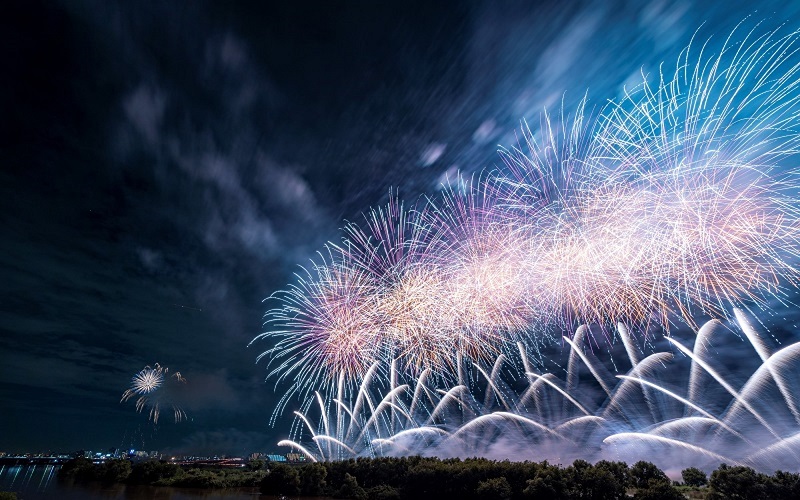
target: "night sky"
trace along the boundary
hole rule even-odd
[[[718,44],[743,18],[800,28],[800,6],[784,1],[764,2],[756,13],[750,1],[694,3],[686,1],[422,2],[39,2],[25,0],[0,6],[0,50],[2,54],[0,148],[0,451],[73,450],[131,447],[182,452],[244,453],[277,450],[275,443],[287,435],[291,407],[273,429],[267,422],[280,392],[255,360],[265,345],[246,346],[262,330],[263,299],[293,281],[293,274],[328,240],[337,239],[344,220],[359,220],[363,212],[386,201],[394,188],[407,200],[434,193],[447,174],[477,172],[498,165],[497,145],[513,146],[521,119],[537,124],[540,110],[574,105],[585,93],[597,107],[664,62],[672,65],[694,34]],[[188,379],[182,402],[189,419],[176,425],[166,413],[156,426],[119,399],[134,373],[157,362]]]

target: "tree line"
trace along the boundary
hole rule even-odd
[[[186,468],[167,462],[149,461],[132,465],[128,460],[113,460],[97,465],[84,458],[73,459],[62,467],[58,477],[80,481],[124,482],[131,484],[216,488],[256,486],[265,494],[292,496],[317,496],[361,500],[395,500],[425,498],[495,499],[500,500],[535,499],[570,500],[576,499],[613,500],[633,497],[640,500],[673,500],[689,498],[782,500],[800,498],[800,474],[779,471],[772,475],[760,473],[749,467],[722,465],[708,476],[696,467],[682,470],[682,482],[673,482],[654,464],[642,460],[630,466],[624,462],[602,461],[592,464],[581,459],[566,467],[540,462],[495,461],[481,458],[462,459],[443,459],[418,457],[355,459],[332,462],[291,465],[254,461],[244,469],[206,469]]]
[[[124,459],[108,460],[100,464],[95,464],[89,459],[80,457],[70,460],[63,465],[58,474],[59,479],[81,482],[124,483],[142,485],[209,488],[258,487],[268,471],[262,467],[263,462],[242,469],[193,467],[184,467],[170,462],[153,460],[132,464],[130,460]]]

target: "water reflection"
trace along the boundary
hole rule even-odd
[[[105,485],[98,483],[84,484],[58,480],[57,475],[60,465],[29,465],[25,466],[0,466],[0,491],[10,491],[17,492],[19,497],[26,500],[48,500],[54,498],[66,500],[108,500],[112,499],[137,500],[198,500],[202,499],[213,500],[272,500],[277,497],[261,496],[257,488],[236,488],[220,490],[158,487],[117,484]]]
[[[0,491],[12,491],[29,493],[34,492],[43,492],[47,489],[49,484],[55,479],[57,471],[61,466],[48,465],[14,466],[1,465],[0,468]]]

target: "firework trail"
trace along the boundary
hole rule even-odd
[[[524,129],[525,148],[502,151],[510,175],[499,173],[499,197],[517,213],[533,239],[544,243],[535,247],[528,274],[538,313],[564,327],[576,322],[640,321],[657,312],[664,327],[671,312],[691,323],[692,308],[721,317],[729,304],[766,301],[797,281],[796,259],[798,246],[797,159],[798,84],[797,63],[791,60],[797,49],[797,33],[780,36],[773,32],[761,36],[750,33],[737,43],[729,39],[716,56],[704,57],[705,46],[694,57],[692,47],[686,49],[672,75],[662,70],[653,85],[645,75],[642,84],[603,109],[588,131],[582,107],[575,117],[560,116],[560,130],[545,113],[539,133]]]
[[[786,301],[787,292],[798,285],[797,257],[800,250],[800,212],[798,175],[800,112],[799,33],[760,32],[733,33],[715,55],[705,46],[687,48],[672,71],[663,66],[657,75],[643,75],[642,83],[595,113],[587,111],[585,101],[573,112],[543,113],[538,128],[523,127],[521,145],[500,151],[504,167],[472,179],[456,178],[439,197],[421,199],[408,209],[394,196],[386,207],[370,211],[364,225],[347,223],[340,243],[331,243],[289,289],[271,296],[278,304],[266,314],[264,338],[273,344],[260,356],[269,358],[269,377],[293,382],[275,411],[279,414],[291,396],[336,388],[340,401],[357,393],[359,381],[369,377],[385,378],[397,371],[461,383],[464,360],[486,362],[500,354],[513,355],[518,341],[534,349],[581,324],[596,324],[606,329],[621,321],[645,333],[652,324],[666,328],[675,322],[692,324],[699,314],[725,318],[730,307],[766,307],[771,300]]]
[[[179,406],[176,401],[176,390],[187,382],[178,371],[169,376],[169,368],[161,366],[156,362],[152,367],[146,366],[132,377],[130,388],[123,393],[120,402],[126,402],[136,398],[136,410],[140,413],[146,408],[148,409],[149,419],[158,424],[162,407],[169,407],[173,412],[176,423],[186,418],[186,414]]]
[[[504,355],[495,359],[492,368],[472,365],[476,383],[442,389],[423,376],[388,388],[373,378],[365,382],[348,405],[332,395],[316,395],[299,416],[291,437],[278,443],[299,450],[314,461],[420,454],[443,457],[483,456],[498,459],[526,459],[568,463],[578,458],[589,460],[637,460],[646,455],[668,470],[675,465],[714,468],[721,462],[751,466],[766,471],[795,466],[800,455],[796,445],[800,436],[800,415],[794,395],[799,388],[796,375],[800,367],[800,343],[779,346],[753,326],[753,319],[737,309],[738,330],[745,335],[750,356],[747,365],[754,367],[743,384],[723,375],[726,358],[709,354],[708,343],[719,349],[733,340],[738,356],[744,347],[722,322],[713,319],[699,328],[693,348],[669,337],[663,350],[655,350],[640,357],[635,350],[620,353],[620,345],[632,341],[624,327],[619,328],[616,345],[609,344],[623,373],[615,375],[608,368],[610,363],[587,352],[588,331],[582,326],[569,343],[569,356],[577,355],[579,362],[571,364],[564,379],[542,367],[504,370]],[[685,354],[677,356],[670,347]]]

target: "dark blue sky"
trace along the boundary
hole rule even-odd
[[[245,452],[270,450],[288,431],[288,416],[271,429],[267,423],[277,396],[248,342],[262,331],[263,299],[293,280],[292,273],[328,239],[335,239],[343,219],[357,220],[362,212],[385,201],[394,187],[407,199],[434,192],[446,173],[479,171],[497,164],[497,144],[512,145],[521,118],[535,123],[542,107],[571,106],[587,92],[596,105],[620,95],[623,85],[674,61],[693,35],[724,37],[747,15],[774,25],[800,26],[800,8],[788,2],[763,2],[756,13],[751,2],[629,1],[591,2],[323,2],[10,2],[0,7],[0,50],[2,55],[0,148],[0,451],[68,450],[130,446],[187,451]],[[164,415],[156,428],[119,399],[134,372],[157,361],[189,380],[182,400],[190,421],[174,424]]]

